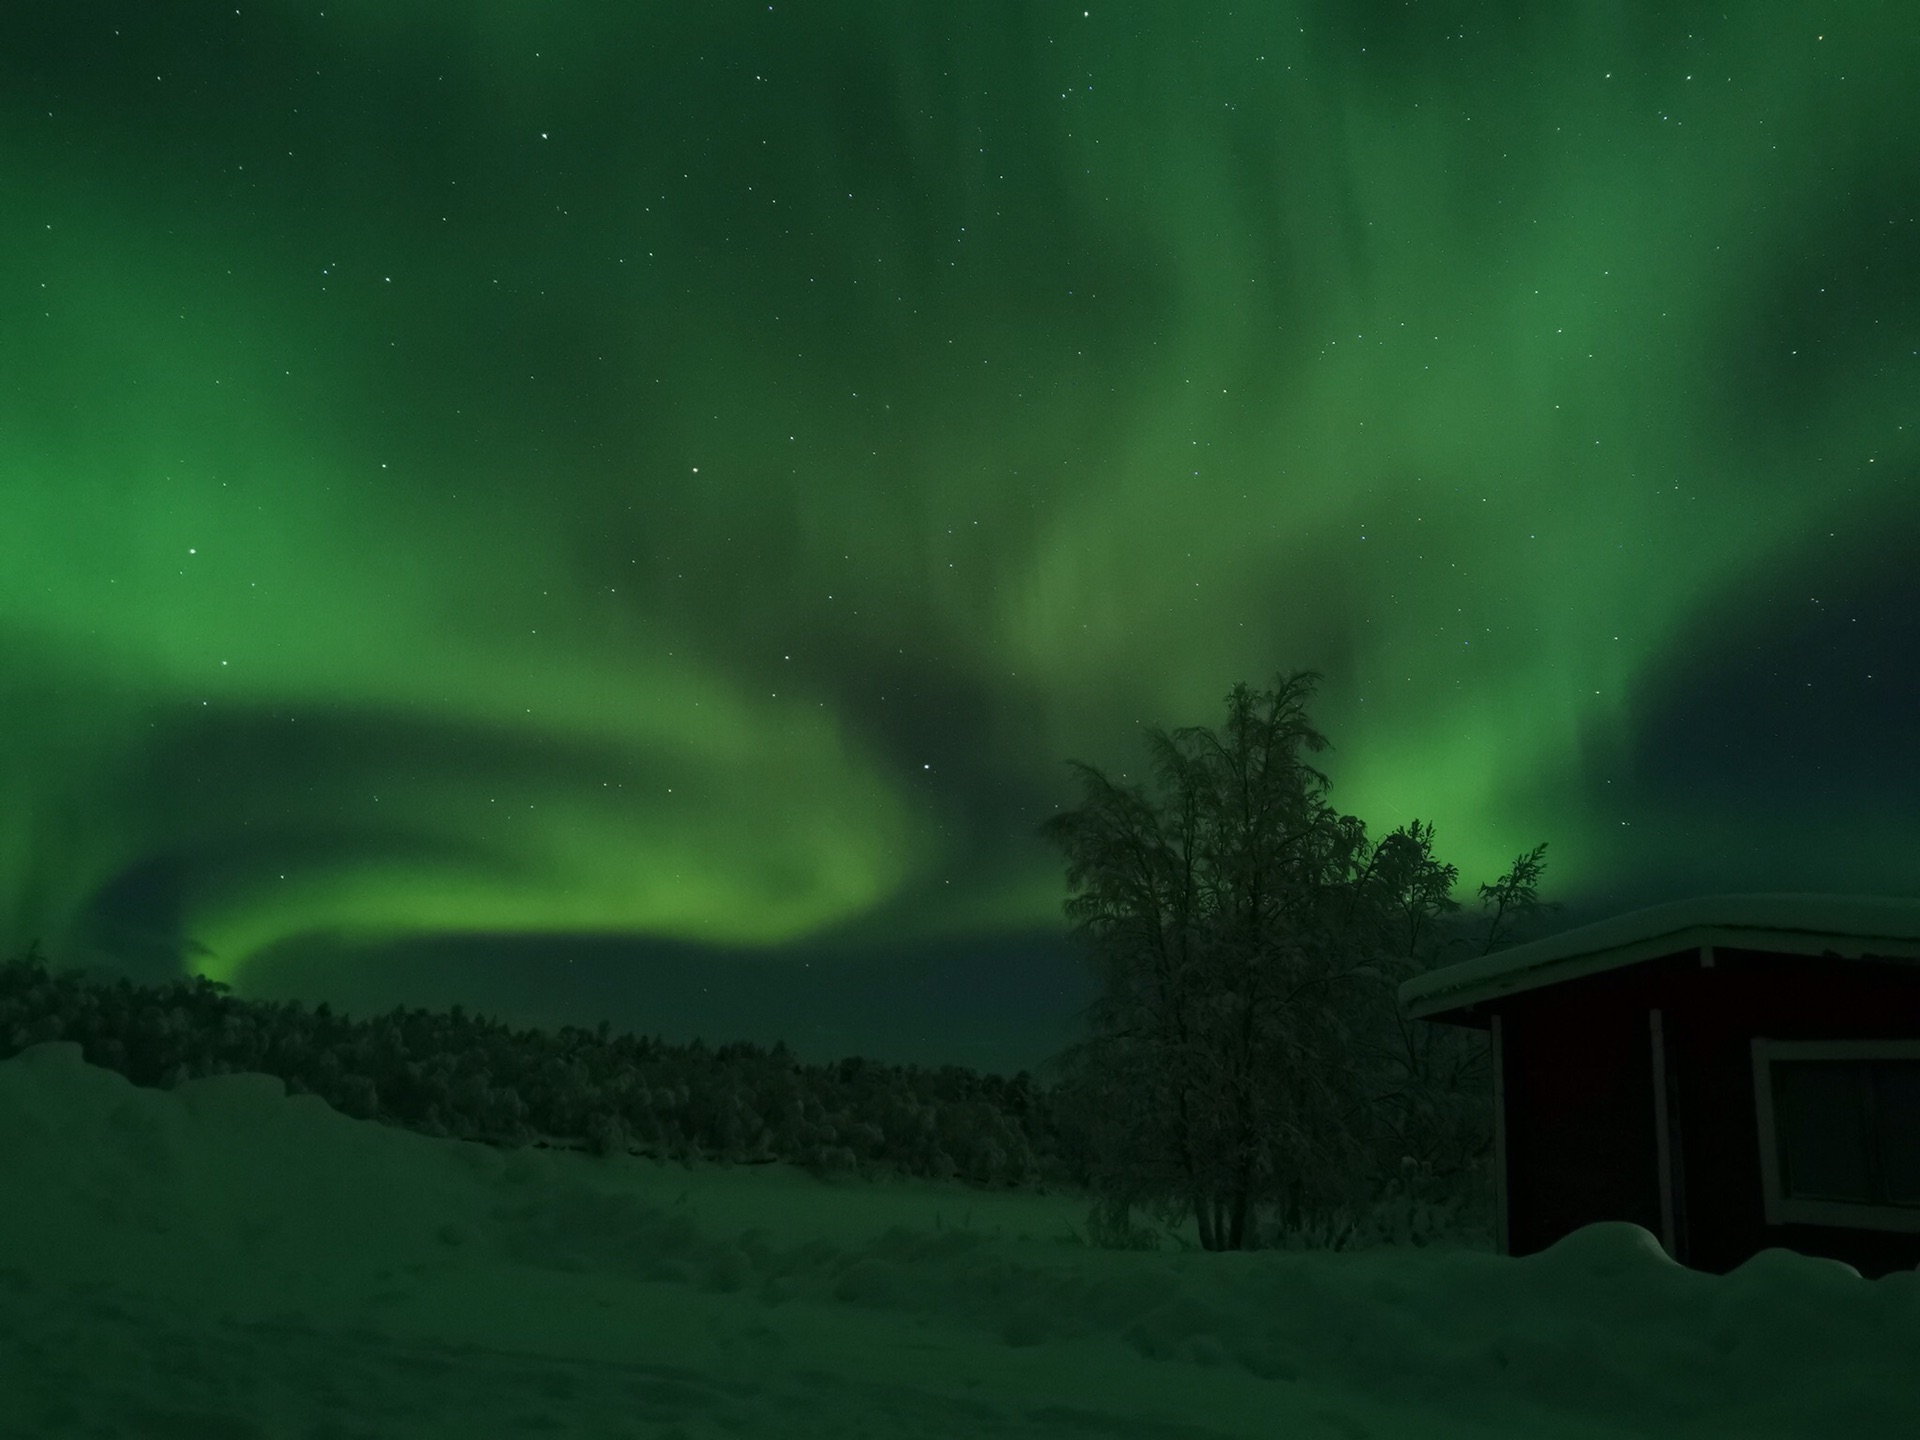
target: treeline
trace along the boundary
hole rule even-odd
[[[121,1073],[138,1086],[169,1088],[206,1075],[255,1071],[280,1077],[291,1093],[312,1093],[348,1116],[499,1146],[538,1145],[684,1161],[753,1164],[788,1162],[821,1174],[911,1175],[988,1187],[1071,1185],[1074,1177],[1061,1156],[1047,1099],[1025,1071],[1010,1078],[954,1067],[895,1066],[855,1057],[819,1065],[803,1064],[783,1045],[676,1043],[599,1028],[515,1029],[457,1006],[446,1012],[402,1008],[359,1022],[322,1004],[249,1002],[203,976],[154,987],[50,968],[35,944],[26,955],[0,964],[0,1060],[47,1040],[77,1042],[88,1063]]]

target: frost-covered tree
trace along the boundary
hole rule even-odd
[[[1238,1249],[1253,1242],[1255,1211],[1272,1205],[1292,1224],[1343,1203],[1378,1175],[1385,1156],[1434,1118],[1429,1105],[1435,1041],[1403,1026],[1394,1037],[1397,980],[1445,950],[1456,870],[1432,856],[1432,827],[1413,823],[1373,846],[1359,818],[1340,814],[1326,800],[1329,782],[1305,757],[1330,747],[1305,712],[1320,676],[1298,671],[1259,693],[1236,684],[1221,732],[1202,727],[1146,734],[1159,800],[1076,761],[1084,802],[1039,827],[1067,856],[1068,916],[1104,984],[1088,1013],[1089,1036],[1054,1059],[1065,1149],[1107,1211],[1138,1204],[1168,1224],[1193,1216],[1205,1249]],[[1494,926],[1533,903],[1543,846],[1494,886]]]
[[[1105,985],[1091,1009],[1091,1037],[1059,1058],[1085,1117],[1124,1108],[1134,1123],[1107,1127],[1107,1140],[1128,1142],[1097,1165],[1103,1180],[1133,1174],[1164,1215],[1192,1212],[1205,1249],[1242,1248],[1254,1203],[1277,1190],[1283,1172],[1311,1180],[1345,1164],[1328,1112],[1338,1108],[1342,1057],[1324,1049],[1336,992],[1359,968],[1338,927],[1338,883],[1353,862],[1357,821],[1337,815],[1324,799],[1329,781],[1304,756],[1328,748],[1304,710],[1319,676],[1303,672],[1280,677],[1270,692],[1233,687],[1223,734],[1201,727],[1146,735],[1154,775],[1168,795],[1163,805],[1077,761],[1084,803],[1043,823],[1040,834],[1066,852],[1071,897],[1065,906]]]

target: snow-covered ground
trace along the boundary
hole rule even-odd
[[[1086,1208],[1068,1195],[988,1194],[922,1182],[822,1181],[784,1167],[697,1168],[542,1151],[503,1153],[348,1119],[262,1075],[226,1076],[153,1092],[81,1061],[78,1046],[58,1042],[0,1063],[0,1436],[343,1440],[353,1437],[1080,1437],[1446,1440],[1456,1437],[1793,1436],[1837,1440],[1920,1435],[1920,1273],[1867,1282],[1840,1265],[1771,1251],[1728,1278],[1675,1268],[1635,1226],[1592,1226],[1545,1255],[1517,1261],[1462,1249],[1321,1253],[1108,1252],[1061,1242]]]

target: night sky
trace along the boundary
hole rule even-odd
[[[1381,834],[1418,816],[1462,873],[1461,899],[1542,840],[1557,924],[1714,889],[1920,893],[1920,83],[1920,22],[1911,3],[1162,3],[341,0],[296,4],[66,0],[0,10],[0,949],[152,979],[201,972],[249,995],[367,1010],[463,1002],[518,1023],[580,1023],[1010,1071],[1072,1039],[1093,983],[1066,940],[1064,864],[1032,831],[1078,793],[1069,757],[1141,780],[1142,726],[1219,725],[1231,685],[1317,668],[1333,803]]]

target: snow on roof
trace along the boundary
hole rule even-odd
[[[1920,899],[1819,894],[1742,894],[1700,897],[1647,907],[1414,977],[1399,986],[1399,997],[1411,1016],[1430,1018],[1468,1005],[1705,946],[1759,949],[1778,953],[1831,954],[1849,958],[1871,955],[1920,959]]]

